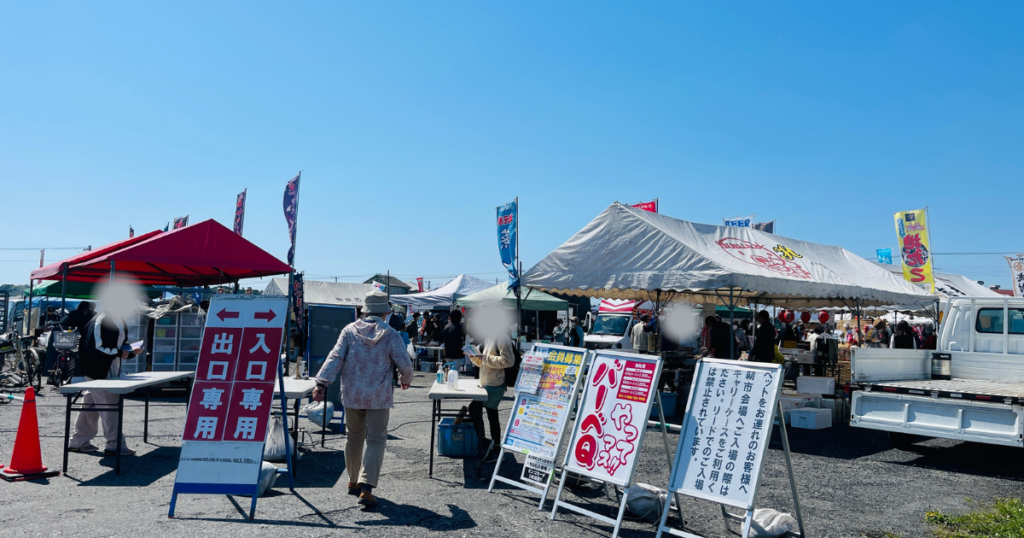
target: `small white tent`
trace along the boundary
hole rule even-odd
[[[840,247],[807,242],[745,228],[718,226],[693,223],[615,203],[523,275],[523,285],[548,292],[620,299],[653,300],[676,300],[698,303],[754,302],[790,308],[862,305],[908,304],[930,305],[937,301],[935,297],[887,271]]]
[[[403,295],[391,295],[391,302],[398,305],[410,306],[418,310],[426,310],[453,306],[457,300],[492,287],[495,285],[464,273],[438,288],[427,292]]]
[[[373,285],[358,283],[344,283],[310,280],[305,280],[303,288],[305,304],[340,305],[358,307],[364,306],[365,295],[374,289]],[[288,283],[288,278],[273,278],[264,291],[263,295],[287,295]]]

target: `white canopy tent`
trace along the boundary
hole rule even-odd
[[[303,288],[305,304],[340,305],[358,307],[364,306],[365,295],[375,288],[370,284],[354,283],[344,283],[310,280],[305,280]],[[288,278],[272,278],[262,294],[267,295],[288,295]]]
[[[745,228],[697,224],[614,203],[579,232],[552,252],[523,275],[523,285],[544,291],[572,295],[625,299],[672,301],[734,305],[741,301],[788,308],[912,304],[925,308],[936,301],[935,297],[859,256],[839,247],[807,242]]]
[[[418,310],[426,310],[449,307],[453,306],[457,300],[492,287],[495,285],[464,273],[438,288],[427,292],[404,295],[391,295],[391,302],[398,305],[410,306]]]

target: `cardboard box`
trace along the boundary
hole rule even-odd
[[[790,425],[794,428],[810,429],[815,430],[828,428],[832,426],[833,411],[827,409],[801,408],[792,410],[790,414]]]

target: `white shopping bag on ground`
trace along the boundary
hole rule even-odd
[[[748,538],[773,538],[781,536],[797,527],[797,521],[791,515],[771,509],[755,509],[753,521]]]

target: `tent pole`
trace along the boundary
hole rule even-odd
[[[28,325],[27,334],[32,334],[33,330],[33,326],[32,303],[33,295],[34,281],[30,277],[29,295],[27,303],[27,309],[23,309],[24,314],[28,321]]]
[[[62,317],[64,314],[66,298],[66,285],[68,273],[68,269],[67,264],[63,264],[62,269],[62,288],[61,305]]]
[[[729,324],[730,336],[730,354],[729,359],[735,359],[735,335],[733,326],[734,316],[734,309],[735,305],[733,297],[734,291],[734,287],[729,287],[729,316],[730,320]]]

